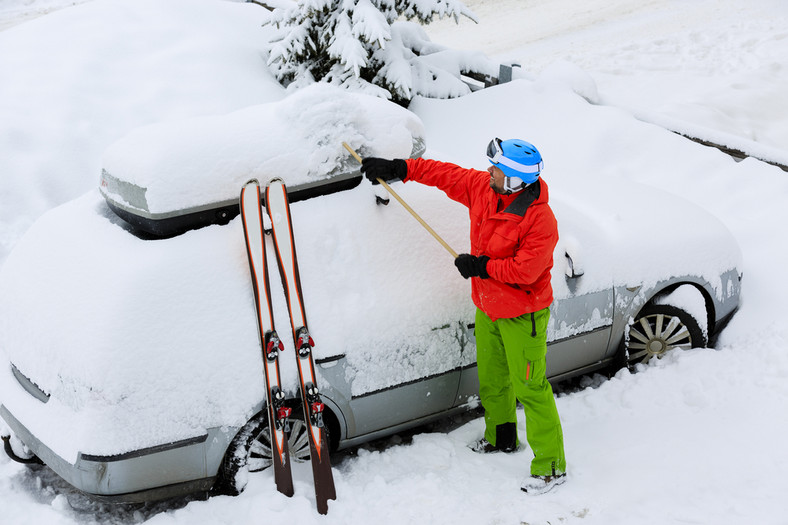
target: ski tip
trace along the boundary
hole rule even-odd
[[[269,194],[276,200],[278,199],[277,195],[281,195],[287,205],[289,206],[288,191],[284,180],[278,177],[275,177],[268,181],[264,190],[264,194],[267,203]]]
[[[240,196],[241,199],[243,199],[244,194],[247,189],[249,188],[256,187],[258,191],[257,192],[259,196],[260,192],[260,188],[258,180],[253,178],[246,182],[241,189]]]

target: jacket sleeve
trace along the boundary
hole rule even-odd
[[[408,171],[404,182],[414,181],[440,189],[450,198],[470,208],[473,192],[478,190],[480,184],[486,187],[489,176],[486,172],[463,168],[454,164],[427,159],[419,158],[406,160]]]
[[[558,241],[557,222],[551,210],[547,207],[542,207],[534,218],[530,228],[526,231],[522,242],[512,257],[492,259],[487,263],[487,272],[493,278],[504,283],[517,284],[531,284],[544,277],[545,273],[549,272],[553,264],[553,252]]]

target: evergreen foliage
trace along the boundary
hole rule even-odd
[[[385,97],[405,106],[415,94],[444,98],[459,96],[468,92],[467,86],[460,81],[456,54],[432,43],[418,24],[397,20],[401,18],[427,24],[437,18],[452,17],[457,23],[462,15],[476,21],[475,17],[460,0],[298,0],[288,6],[275,8],[268,22],[279,30],[278,39],[271,44],[269,63],[278,80],[285,85],[325,82]]]

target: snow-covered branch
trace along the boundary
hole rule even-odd
[[[300,86],[314,82],[325,82],[387,98],[405,106],[416,95],[438,98],[458,97],[471,91],[460,77],[469,70],[488,76],[497,72],[497,65],[479,53],[453,51],[431,42],[421,27],[415,22],[397,20],[403,18],[425,24],[436,18],[453,17],[457,23],[462,15],[476,21],[475,16],[460,0],[298,0],[275,9],[267,23],[279,29],[270,46],[268,63],[278,80],[284,84]]]

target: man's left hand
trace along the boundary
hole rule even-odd
[[[470,254],[459,254],[455,260],[455,265],[463,277],[467,279],[471,277],[478,277],[484,279],[489,278],[486,268],[489,257],[487,256],[482,256],[478,257]]]

